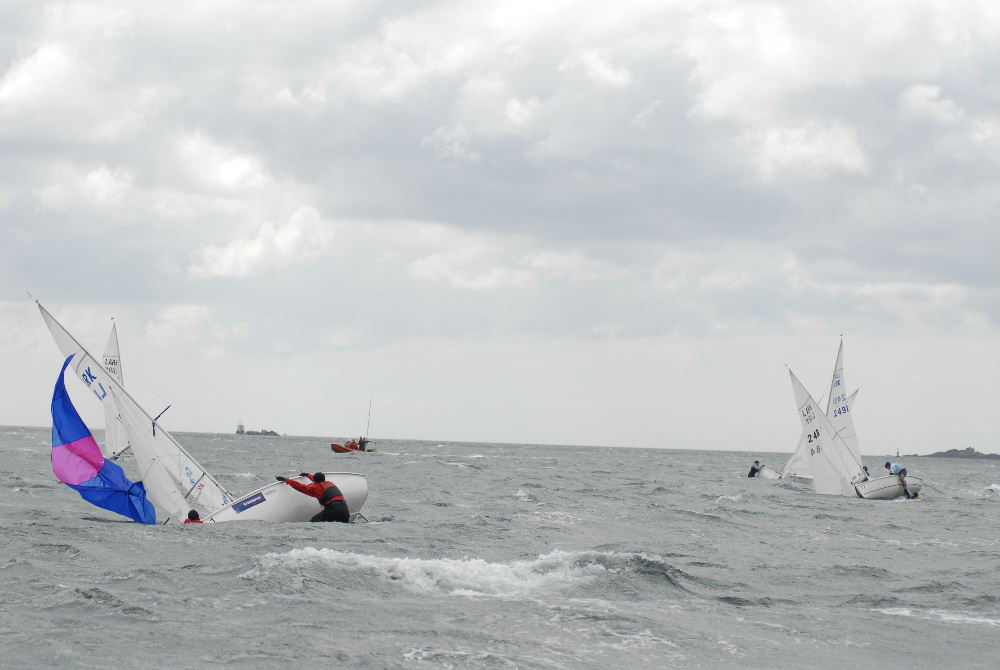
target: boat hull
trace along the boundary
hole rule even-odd
[[[758,478],[773,480],[782,479],[782,474],[766,466],[762,466],[757,475]]]
[[[870,479],[854,486],[858,497],[866,499],[892,499],[904,496],[904,492],[896,475],[887,476]],[[906,476],[907,488],[912,495],[916,495],[921,490],[923,481],[918,477]]]
[[[277,522],[299,522],[308,521],[322,509],[317,499],[293,489],[283,482],[275,481],[241,497],[233,503],[216,511],[202,520],[207,523],[251,520]],[[353,521],[366,501],[368,493],[368,485],[364,474],[332,472],[325,473],[327,480],[336,484],[343,494]],[[308,479],[302,476],[290,478],[303,483],[308,483]]]
[[[337,453],[364,453],[365,451],[358,448],[354,448],[344,445],[337,443],[331,443],[331,450]]]

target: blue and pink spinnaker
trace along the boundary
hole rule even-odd
[[[51,460],[53,471],[59,480],[78,491],[84,499],[99,507],[118,513],[141,523],[156,524],[155,507],[146,499],[146,492],[142,482],[132,482],[126,477],[123,469],[117,464],[104,458],[96,441],[74,407],[65,387],[64,374],[72,359],[72,354],[64,362],[55,385],[51,408],[53,423]]]

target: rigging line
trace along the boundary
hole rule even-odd
[[[181,407],[177,407],[175,412],[190,420],[194,425],[197,432],[211,433],[216,432],[207,428],[207,422],[186,412]],[[167,399],[131,375],[128,380],[130,385],[134,384],[140,387],[146,392],[160,401],[166,401]]]

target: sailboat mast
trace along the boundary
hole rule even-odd
[[[367,437],[369,436],[370,426],[371,413],[372,403],[372,397],[370,397],[369,404],[368,412],[368,416],[364,436]]]

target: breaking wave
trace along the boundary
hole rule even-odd
[[[239,576],[251,580],[266,579],[281,573],[319,566],[334,570],[371,576],[386,583],[396,583],[416,593],[464,596],[523,597],[574,586],[581,586],[605,576],[614,577],[621,575],[645,578],[685,590],[681,583],[692,578],[659,557],[642,554],[607,552],[568,552],[557,550],[533,559],[507,562],[490,562],[480,558],[435,559],[384,557],[347,552],[324,548],[302,548],[283,553],[268,553],[259,558],[255,567]]]
[[[961,624],[984,625],[1000,628],[1000,619],[987,617],[963,612],[951,612],[943,610],[918,610],[902,607],[877,609],[873,611],[892,616],[911,617],[947,623]]]

